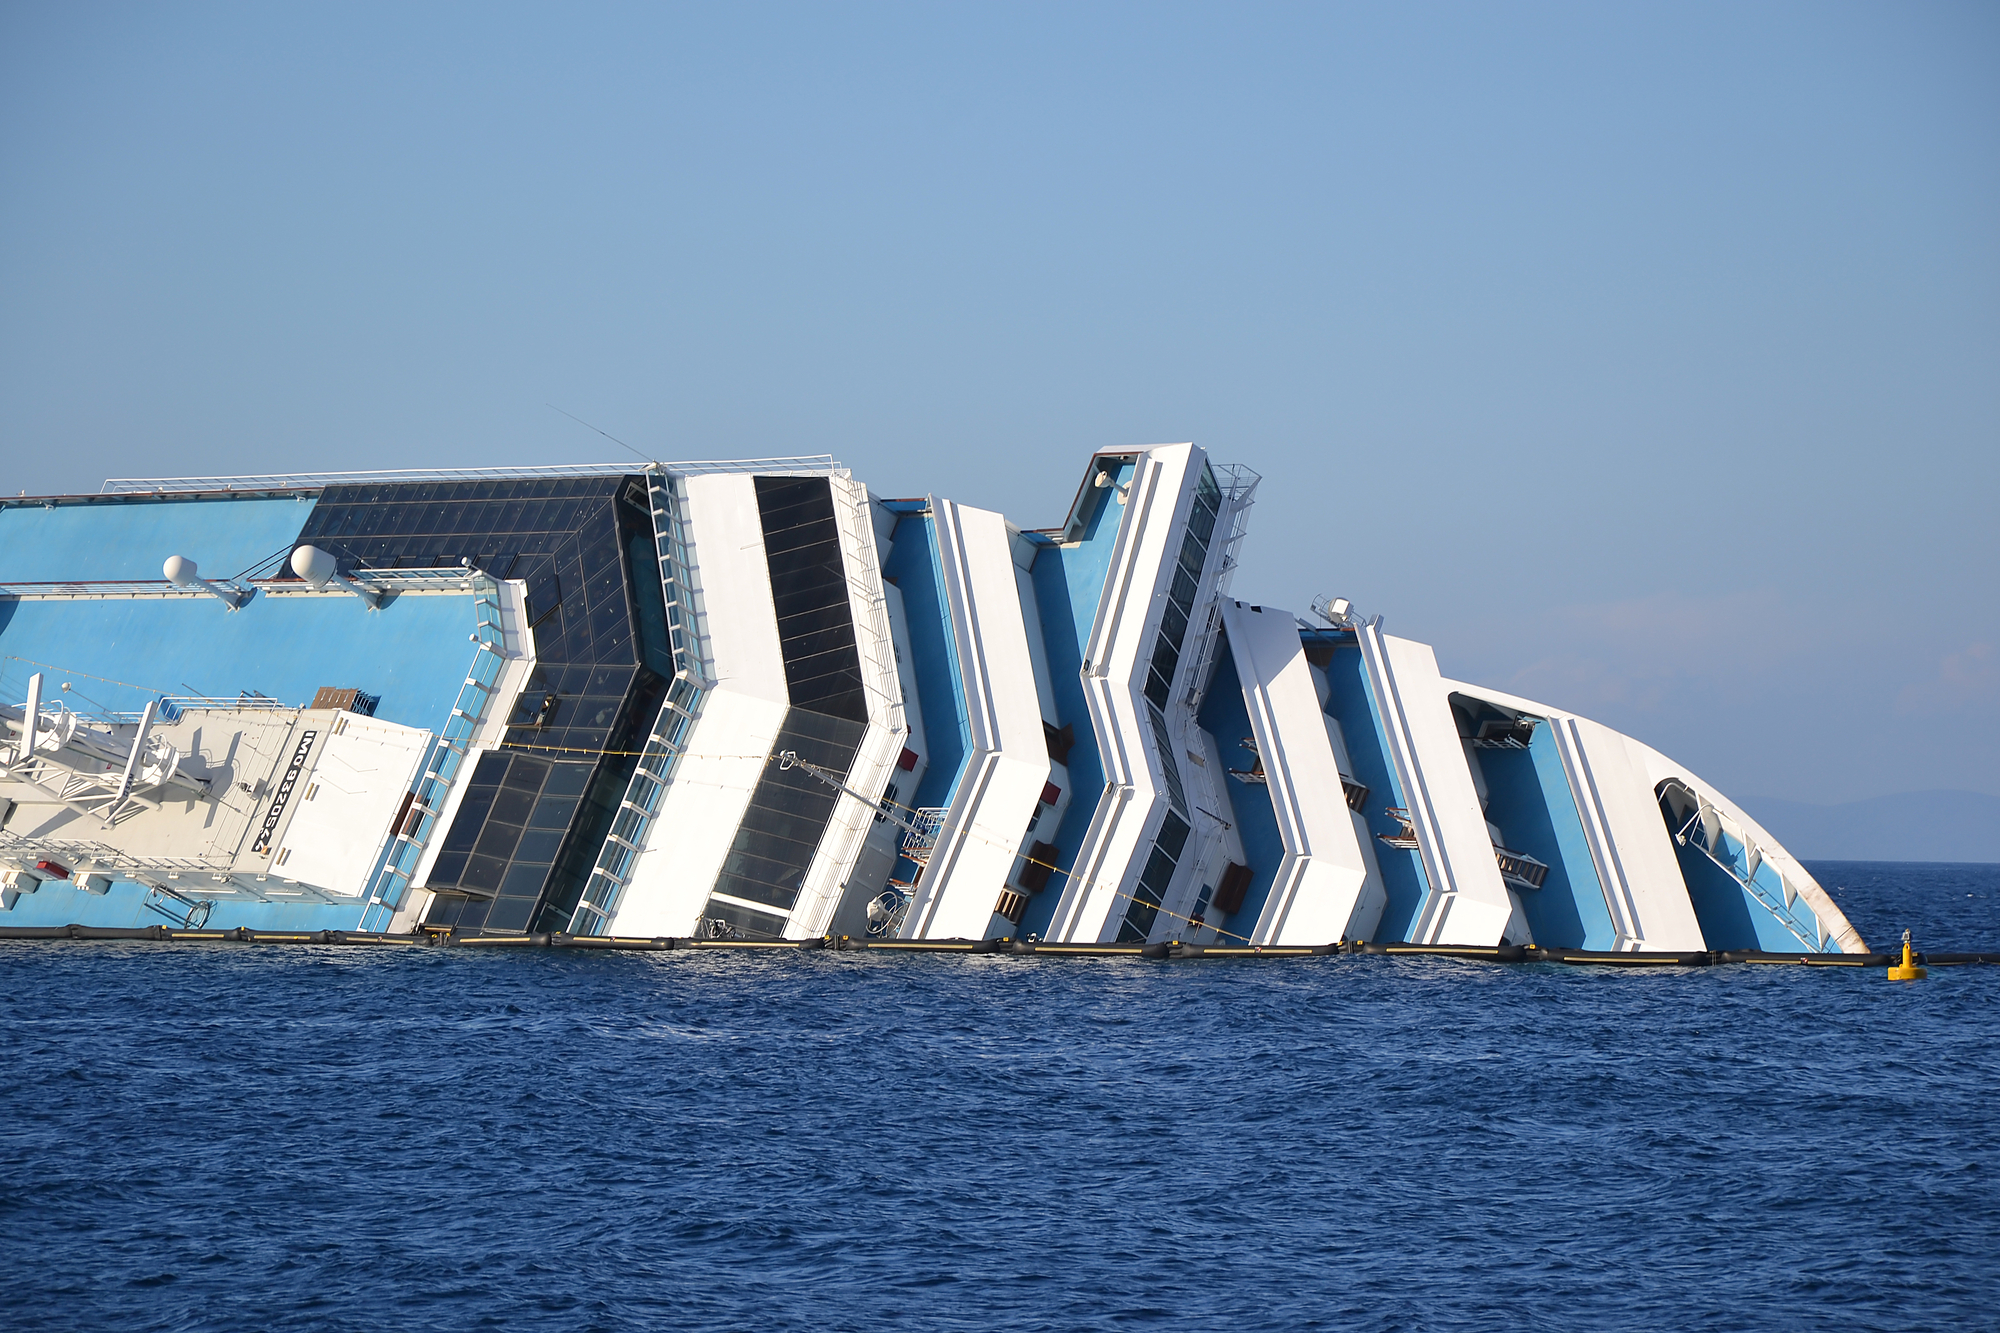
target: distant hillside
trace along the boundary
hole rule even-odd
[[[1816,805],[1763,797],[1744,798],[1739,804],[1797,856],[1805,860],[2000,862],[2000,797],[1962,790],[1935,790],[1892,795],[1838,805]]]

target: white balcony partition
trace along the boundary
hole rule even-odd
[[[686,742],[687,748],[606,934],[641,936],[692,934],[786,715],[789,697],[753,476],[722,474],[686,478],[690,544],[700,572],[705,615],[705,645],[716,684]]]
[[[1379,619],[1359,627],[1359,637],[1370,684],[1380,710],[1392,760],[1417,839],[1427,890],[1408,934],[1413,943],[1493,946],[1508,940],[1510,923],[1526,938],[1519,907],[1499,873],[1490,836],[1434,652],[1429,645],[1382,634]]]
[[[1368,938],[1379,920],[1386,899],[1379,880],[1371,880],[1351,813],[1344,801],[1340,770],[1295,617],[1290,612],[1224,599],[1221,616],[1242,689],[1285,853],[1262,911],[1249,933],[1253,944],[1326,944],[1346,938]]]
[[[1026,624],[1016,582],[1010,535],[1003,515],[937,499],[933,506],[946,599],[960,668],[971,741],[954,795],[915,893],[902,934],[904,938],[982,938],[988,933],[1000,892],[1006,887],[1025,830],[1033,819],[1051,771]]]

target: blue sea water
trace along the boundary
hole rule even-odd
[[[0,1326],[83,1329],[1011,1329],[1968,1328],[2000,1323],[2000,967],[1940,968],[1924,983],[1889,984],[1880,970],[1745,966],[1643,972],[1359,956],[1231,964],[807,953],[776,956],[0,941],[0,1230],[8,1240]],[[2000,866],[1813,866],[1874,944],[1909,924],[1929,948],[2000,948]]]

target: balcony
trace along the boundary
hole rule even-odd
[[[1496,846],[1494,850],[1497,863],[1504,881],[1512,888],[1519,890],[1541,890],[1549,869],[1547,865],[1530,856]]]

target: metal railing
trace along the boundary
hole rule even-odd
[[[206,587],[183,587],[164,580],[85,580],[0,583],[0,598],[36,599],[45,598],[73,600],[83,598],[202,598],[214,596]],[[476,571],[461,567],[353,570],[347,577],[374,592],[449,592],[470,590],[469,580]],[[295,595],[348,596],[353,594],[339,588],[317,588],[299,578],[215,579],[216,586],[241,591],[246,589],[272,595]]]
[[[1827,932],[1817,913],[1807,905],[1815,926],[1810,935],[1792,912],[1798,894],[1779,868],[1773,867],[1780,879],[1783,901],[1757,880],[1757,870],[1768,863],[1755,841],[1738,825],[1732,837],[1743,850],[1743,860],[1748,872],[1737,869],[1734,856],[1723,858],[1734,822],[1689,790],[1689,794],[1698,802],[1695,813],[1673,834],[1678,846],[1691,844],[1768,910],[1774,919],[1810,951],[1824,949]],[[1704,808],[1716,818],[1713,847],[1710,843],[1702,816]]]
[[[448,795],[465,762],[474,733],[491,704],[506,661],[498,584],[489,575],[477,574],[469,578],[474,590],[476,649],[445,726],[428,748],[409,810],[400,829],[392,829],[374,870],[360,929],[385,929],[400,905],[430,838],[435,834]]]
[[[698,638],[697,603],[682,497],[676,478],[657,471],[650,473],[648,489],[675,673],[632,774],[616,816],[568,926],[572,934],[601,934],[615,917],[636,862],[662,806],[709,690]]]
[[[832,487],[836,502],[844,509],[846,521],[838,525],[844,557],[843,563],[851,599],[860,604],[866,632],[855,635],[867,670],[863,687],[875,698],[881,710],[880,724],[893,731],[904,728],[904,706],[899,686],[884,688],[883,681],[897,681],[892,631],[873,535],[873,518],[866,489],[858,485]]]
[[[0,582],[0,598],[32,599],[37,598],[75,599],[96,597],[101,598],[172,597],[205,598],[214,595],[201,587],[183,588],[164,579],[156,580],[116,580],[24,582]],[[219,587],[235,586],[226,580],[216,580]]]
[[[899,855],[917,865],[920,870],[927,865],[935,848],[947,809],[942,807],[927,807],[915,810],[899,844]]]
[[[1242,465],[1210,463],[1225,504],[1230,507],[1228,534],[1223,542],[1211,581],[1213,589],[1198,638],[1193,668],[1186,678],[1184,701],[1190,710],[1198,710],[1220,639],[1220,608],[1238,564],[1238,552],[1247,532],[1248,517],[1260,479],[1259,474]]]
[[[614,476],[662,470],[677,475],[750,472],[777,475],[829,475],[846,470],[831,454],[750,459],[596,463],[532,466],[386,470],[193,477],[107,478],[100,494],[125,494],[298,490],[317,490],[334,485],[541,479]]]

